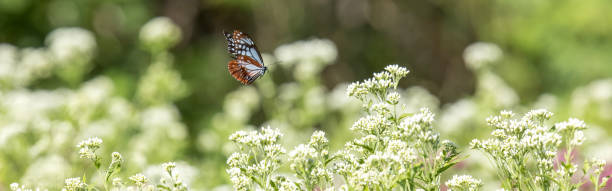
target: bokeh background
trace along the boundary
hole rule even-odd
[[[314,129],[327,131],[333,148],[340,148],[352,135],[348,129],[360,114],[359,104],[345,95],[347,83],[364,79],[390,64],[397,64],[411,69],[411,75],[400,84],[406,109],[417,111],[418,107],[429,107],[437,113],[437,127],[443,137],[455,141],[463,151],[469,153],[469,140],[486,136],[490,131],[484,124],[485,118],[505,108],[521,113],[533,108],[546,108],[555,113],[555,122],[572,117],[584,119],[590,127],[580,156],[598,156],[612,161],[612,35],[612,2],[604,0],[541,0],[489,1],[475,0],[455,1],[433,0],[312,0],[308,1],[262,0],[129,0],[0,0],[0,190],[5,190],[12,181],[56,189],[61,187],[65,178],[87,174],[96,177],[90,164],[78,158],[76,143],[88,137],[97,136],[103,139],[102,156],[109,156],[112,151],[121,152],[127,160],[121,175],[125,177],[141,171],[152,177],[159,176],[159,163],[177,161],[191,188],[227,190],[231,188],[224,172],[226,156],[233,150],[226,137],[234,131],[269,125],[284,131],[287,150],[307,139]],[[228,74],[226,65],[230,58],[222,31],[237,29],[252,35],[271,70],[251,86],[241,85]],[[499,187],[485,158],[473,152],[466,161],[453,170],[468,173],[484,180],[486,191]]]

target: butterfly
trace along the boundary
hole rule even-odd
[[[257,48],[253,40],[246,34],[238,30],[235,30],[231,33],[224,31],[223,32],[228,42],[228,50],[234,60],[229,61],[228,65],[228,69],[231,75],[236,79],[242,83],[246,85],[252,84],[257,78],[263,75],[267,70],[260,53]]]

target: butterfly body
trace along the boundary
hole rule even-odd
[[[234,59],[228,63],[228,69],[231,75],[236,79],[242,83],[248,85],[253,83],[256,79],[265,74],[267,68],[264,64],[263,60],[253,40],[247,35],[237,30],[232,33],[224,32],[225,37],[228,42],[228,51]]]

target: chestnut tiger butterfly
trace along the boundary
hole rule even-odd
[[[267,70],[260,53],[257,48],[254,41],[246,34],[238,30],[235,30],[231,33],[224,31],[223,32],[228,42],[228,50],[234,60],[229,61],[228,65],[228,69],[231,75],[236,79],[245,85],[249,85],[253,83],[256,79],[264,74]]]

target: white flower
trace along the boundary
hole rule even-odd
[[[484,42],[477,42],[469,45],[465,50],[463,54],[464,60],[468,67],[475,70],[479,69],[488,64],[493,63],[500,59],[502,55],[502,51],[496,44]]]
[[[582,145],[582,144],[585,140],[586,138],[584,136],[583,131],[577,131],[576,133],[575,131],[574,138],[573,136],[570,142],[570,145],[575,146],[577,146]]]
[[[228,156],[227,162],[228,166],[233,167],[237,167],[244,166],[248,164],[248,159],[249,155],[241,153],[233,153],[229,158]]]
[[[240,121],[244,121],[248,120],[252,113],[260,104],[259,102],[260,98],[258,93],[256,89],[250,86],[243,86],[227,95],[224,101],[223,109],[226,114],[233,120]]]
[[[392,74],[393,75],[397,78],[402,78],[408,75],[409,71],[405,67],[401,67],[397,65],[389,65],[385,67],[385,70]]]
[[[343,83],[335,86],[333,90],[328,94],[327,95],[327,102],[326,100],[327,107],[333,110],[337,110],[346,113],[357,113],[357,112],[360,108],[360,106],[359,101],[358,103],[356,99],[349,99],[346,92],[349,85],[348,83]]]
[[[310,61],[314,61],[317,63],[321,63],[325,64],[330,63],[336,59],[337,55],[337,50],[335,45],[332,41],[325,39],[314,39],[306,41],[298,41],[290,44],[282,45],[275,49],[274,53],[280,62],[282,66],[288,67],[297,62],[302,62],[309,63]]]
[[[188,92],[188,88],[186,84],[183,80],[180,73],[173,68],[171,60],[157,60],[150,64],[145,73],[140,79],[136,93],[137,99],[150,105],[158,105],[164,103],[171,102],[186,95]]]
[[[503,110],[500,112],[500,116],[504,117],[505,118],[510,118],[514,116],[514,113],[511,111],[507,110]]]
[[[323,68],[323,65],[319,64],[317,61],[313,60],[306,60],[302,61],[297,65],[296,66],[293,73],[294,77],[299,81],[304,81],[319,76],[316,74],[320,73]]]
[[[374,112],[381,116],[385,116],[390,114],[391,112],[390,108],[392,108],[392,107],[389,103],[385,102],[378,102],[380,103],[376,103],[371,106],[370,111]]]
[[[227,174],[228,173],[230,177],[230,182],[231,180],[232,184],[236,190],[245,191],[249,189],[250,187],[251,181],[248,176],[244,175],[240,169],[240,168],[235,167],[227,170]]]
[[[31,80],[38,78],[46,77],[50,75],[54,66],[49,59],[48,53],[46,50],[40,49],[26,48],[21,51],[21,59],[20,64],[16,73],[16,74],[20,81],[23,81],[23,83],[27,83]]]
[[[364,117],[361,118],[356,122],[354,124],[350,129],[354,131],[355,130],[357,130],[365,132],[370,132],[379,131],[384,129],[390,125],[390,121],[387,120],[387,119],[380,115],[372,115]]]
[[[401,94],[401,99],[399,102],[405,112],[409,113],[413,113],[417,112],[422,108],[426,107],[427,108],[431,108],[432,110],[436,110],[439,108],[440,102],[437,97],[433,95],[426,89],[422,87],[418,86],[414,86],[404,90]]]
[[[359,99],[363,98],[363,96],[369,93],[367,89],[359,82],[353,82],[348,86],[346,91],[348,96],[354,96]]]
[[[559,104],[559,100],[556,95],[546,93],[541,95],[540,95],[531,107],[534,108],[544,108],[550,110],[557,110]]]
[[[35,185],[44,187],[57,186],[57,184],[62,182],[65,178],[72,175],[70,172],[72,168],[68,162],[64,157],[57,154],[48,153],[52,155],[44,156],[39,156],[33,161],[29,165],[21,178],[22,183],[30,185]]]
[[[11,183],[10,186],[10,190],[13,191],[39,191],[43,190],[41,191],[45,191],[48,189],[42,189],[38,187],[37,187],[34,189],[29,188],[25,185],[20,185],[17,183]]]
[[[179,114],[177,110],[174,105],[161,105],[159,106],[151,107],[141,112],[140,119],[141,128],[146,129],[146,133],[162,132],[166,135],[173,140],[180,140],[184,139],[187,135],[186,128],[184,124],[180,123]]]
[[[174,162],[166,162],[168,163],[164,163],[163,162],[162,167],[165,171],[169,173],[173,171],[173,169],[177,168],[176,167],[176,163]]]
[[[11,183],[10,186],[11,190],[16,191],[18,188],[19,190],[19,184],[17,183]]]
[[[262,128],[261,133],[260,135],[259,133],[259,138],[264,144],[268,144],[277,143],[279,140],[283,135],[280,131],[279,129],[273,129],[269,126]]]
[[[395,92],[392,92],[386,95],[388,96],[386,98],[388,102],[393,105],[397,105],[399,103],[400,97],[401,97],[399,93]]]
[[[146,177],[142,174],[139,173],[129,177],[129,179],[135,183],[138,187],[141,187],[145,185],[149,182],[148,178]]]
[[[525,120],[545,120],[550,119],[553,115],[553,113],[548,111],[545,109],[535,109],[537,110],[532,110],[525,114]]]
[[[3,43],[0,43],[0,64],[0,75],[0,79],[4,80],[12,78],[14,74],[15,73],[18,55],[18,49],[12,45]]]
[[[461,132],[462,129],[468,127],[477,113],[478,109],[476,103],[470,99],[462,99],[454,103],[445,106],[442,112],[438,121],[438,127],[440,127],[440,130],[448,134],[457,132]]]
[[[473,178],[472,176],[468,175],[454,175],[452,179],[448,180],[445,184],[451,188],[452,189],[463,190],[467,190],[472,191],[476,190],[483,185],[481,181],[481,180]]]
[[[321,131],[315,131],[312,135],[308,144],[312,146],[312,147],[319,148],[327,146],[328,142],[329,142],[325,136],[325,132]]]
[[[123,185],[122,179],[118,177],[116,177],[112,179],[112,185],[115,187],[122,187]]]
[[[81,148],[85,147],[94,148],[99,148],[102,143],[102,141],[101,139],[96,137],[93,137],[86,140],[81,141],[78,145],[77,143],[77,147]]]
[[[567,122],[557,123],[553,128],[545,122],[552,117],[553,113],[543,109],[539,109],[530,111],[521,117],[513,117],[512,113],[508,111],[501,112],[500,116],[492,116],[487,119],[487,123],[494,128],[492,134],[493,138],[481,141],[477,140],[473,140],[471,144],[472,148],[481,150],[487,153],[494,161],[498,166],[498,170],[503,171],[501,174],[513,174],[518,173],[523,174],[517,176],[527,176],[519,169],[525,169],[525,163],[536,163],[536,168],[531,172],[534,180],[537,184],[545,183],[541,181],[551,181],[547,177],[566,179],[574,174],[577,170],[576,165],[563,166],[559,168],[553,173],[557,158],[558,148],[561,144],[562,140],[569,140],[568,145],[572,147],[582,144],[585,138],[583,134],[582,129],[586,128],[582,121],[575,119],[571,119]],[[515,177],[509,176],[500,178],[507,179],[512,179]],[[515,166],[518,160],[523,165]]]
[[[415,114],[412,116],[405,119],[400,123],[399,128],[406,134],[411,136],[415,136],[421,140],[433,140],[437,138],[437,134],[432,132],[433,127],[432,125],[434,118],[434,114],[427,108],[422,108],[420,112]]]
[[[111,155],[112,158],[111,163],[119,163],[123,162],[123,158],[121,154],[118,152],[113,152]]]
[[[141,28],[139,36],[141,41],[146,45],[154,49],[167,49],[173,46],[180,41],[181,35],[181,31],[179,27],[170,19],[166,17],[158,17],[149,21]]]
[[[297,146],[296,146],[294,150],[292,150],[289,154],[289,159],[292,163],[292,168],[294,171],[297,166],[294,165],[302,165],[297,163],[305,162],[310,159],[318,156],[317,150],[307,145],[301,144]]]
[[[87,186],[88,185],[83,182],[82,183],[80,177],[77,177],[73,178],[69,178],[65,180],[65,185],[63,189],[61,190],[72,191],[79,191],[86,188]]]
[[[571,131],[582,130],[586,129],[586,125],[583,121],[575,118],[571,118],[567,121],[555,124],[555,126],[559,132],[567,131]]]
[[[601,159],[595,158],[594,158],[587,161],[590,165],[591,163],[591,168],[593,169],[593,173],[596,174],[601,174],[604,169],[605,165],[606,165],[606,161]]]
[[[77,116],[82,116],[88,114],[87,110],[93,110],[91,108],[103,103],[106,99],[110,97],[113,91],[114,87],[111,79],[102,75],[101,77],[97,77],[84,83],[80,89],[74,94],[72,94],[67,104],[70,114]]]
[[[608,115],[612,110],[612,77],[607,79],[597,80],[592,82],[585,86],[577,88],[573,91],[571,101],[571,109],[573,115],[581,116],[588,115],[596,114],[595,116],[605,120],[609,120],[612,119],[612,115]]]
[[[517,94],[502,78],[495,74],[489,71],[487,71],[479,74],[477,83],[478,87],[477,88],[478,94],[482,95],[485,100],[490,102],[496,107],[505,108],[513,106],[517,104],[520,100]]]
[[[290,181],[282,181],[281,183],[280,181],[280,186],[279,190],[288,191],[300,191],[299,187],[297,187],[295,183]]]
[[[81,28],[73,27],[75,28],[62,28],[56,29],[49,34],[46,39],[46,43],[48,44],[50,52],[59,63],[60,64],[68,64],[71,60],[76,59],[82,59],[88,61],[92,58],[96,47],[96,42],[94,36],[91,32]]]

